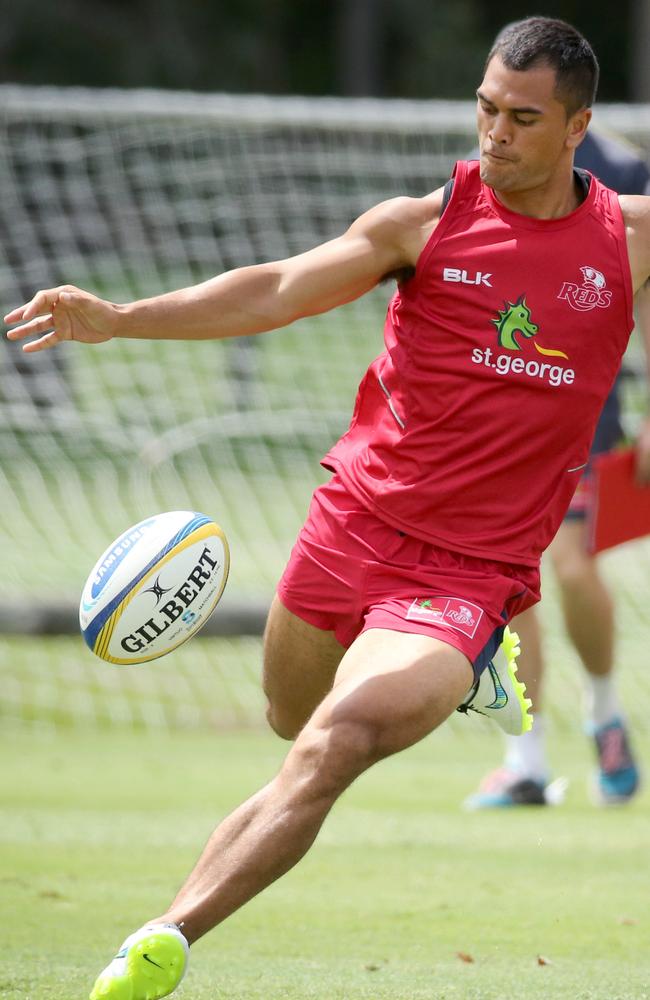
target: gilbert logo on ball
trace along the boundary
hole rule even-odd
[[[227,580],[229,565],[229,549],[223,530],[211,519],[203,514],[187,511],[172,511],[151,516],[128,529],[111,544],[96,563],[85,584],[80,604],[80,628],[86,644],[101,659],[116,664],[142,663],[167,654],[196,633],[205,623],[221,597]]]

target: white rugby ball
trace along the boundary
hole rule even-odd
[[[79,616],[82,635],[89,648],[102,659],[113,664],[137,664],[155,659],[168,653],[194,635],[205,623],[221,597],[227,580],[229,565],[229,547],[223,531],[210,517],[192,511],[172,511],[154,515],[139,522],[120,535],[104,552],[89,575],[82,593]]]

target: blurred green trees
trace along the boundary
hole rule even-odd
[[[321,94],[366,94],[397,97],[471,97],[480,77],[484,56],[497,30],[507,21],[531,14],[531,6],[521,0],[502,0],[497,5],[483,0],[216,0],[56,0],[3,0],[0,24],[0,81],[101,86],[146,86],[215,91]],[[548,0],[533,11],[566,18],[583,30],[596,49],[603,69],[601,100],[632,100],[632,49],[634,0],[624,0],[616,6],[616,18],[604,0]]]

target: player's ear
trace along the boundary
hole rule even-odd
[[[577,148],[583,140],[592,117],[592,112],[590,108],[582,108],[573,114],[568,121],[568,132],[566,141],[568,146],[573,149]]]

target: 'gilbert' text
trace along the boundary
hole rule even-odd
[[[209,549],[205,547],[196,564],[183,583],[166,603],[159,608],[156,613],[130,634],[121,640],[121,645],[127,652],[132,653],[142,650],[171,627],[187,610],[212,577],[212,572],[219,564],[210,557]]]

